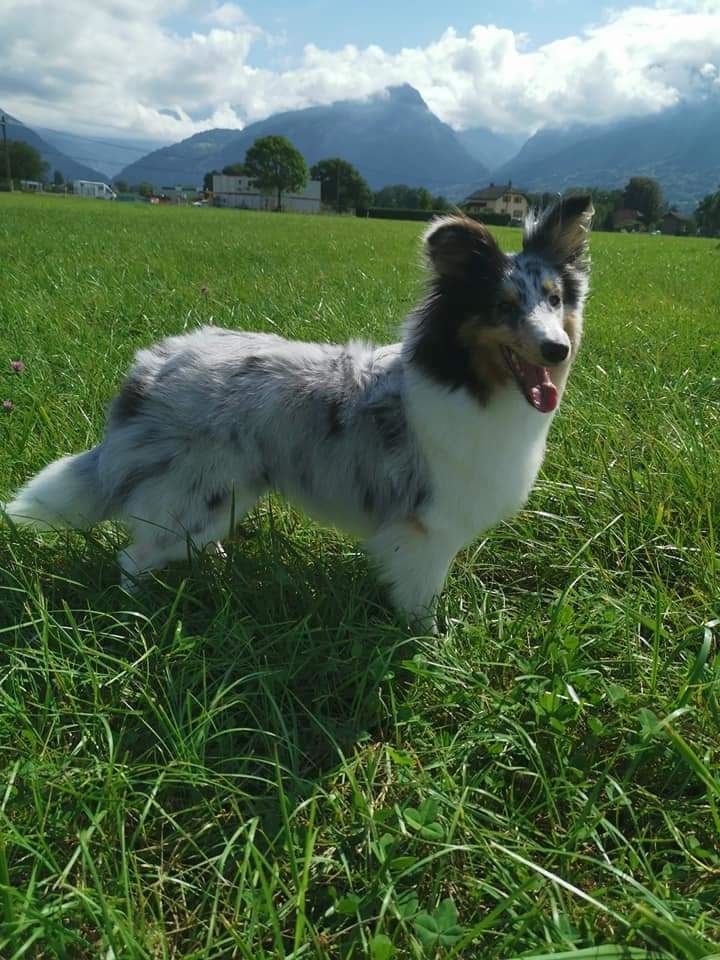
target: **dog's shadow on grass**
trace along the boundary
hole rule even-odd
[[[105,689],[112,703],[120,689],[132,732],[131,756],[141,760],[192,763],[221,775],[247,780],[249,792],[269,787],[278,770],[288,773],[290,782],[309,781],[337,763],[359,743],[395,723],[394,700],[389,688],[403,678],[402,662],[416,653],[416,641],[394,618],[360,548],[288,515],[276,523],[248,521],[226,547],[227,558],[202,555],[189,548],[189,563],[176,565],[142,582],[137,593],[130,596],[117,585],[116,543],[110,534],[62,535],[40,547],[24,533],[12,563],[2,562],[3,580],[14,570],[14,582],[3,591],[18,606],[14,612],[6,607],[1,619],[17,624],[28,619],[28,606],[48,622],[45,643],[62,645],[62,656],[78,665],[92,663],[100,675],[88,681]],[[34,643],[39,630],[29,628]]]

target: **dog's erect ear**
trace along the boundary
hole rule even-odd
[[[492,277],[501,272],[506,259],[497,243],[485,226],[469,218],[457,215],[434,220],[424,235],[424,248],[428,259],[435,273],[441,277],[459,279],[466,275],[468,268],[472,266],[474,271],[485,273]]]
[[[571,264],[583,267],[586,261],[588,238],[591,220],[594,213],[591,197],[587,194],[568,197],[552,205],[536,217],[530,216],[526,222],[523,240],[523,251],[536,254],[549,261],[558,265]]]

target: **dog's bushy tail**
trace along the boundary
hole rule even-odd
[[[32,527],[39,530],[55,529],[59,527],[86,528],[105,518],[105,504],[101,492],[98,472],[99,446],[80,454],[64,457],[49,464],[19,490],[14,499],[4,507],[5,514],[15,523]]]

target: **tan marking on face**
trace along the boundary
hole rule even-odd
[[[458,335],[461,342],[471,354],[500,346],[507,346],[512,347],[516,339],[512,330],[506,324],[500,324],[493,326],[486,326],[470,318],[459,329]]]
[[[491,388],[503,385],[510,379],[511,375],[501,351],[502,346],[513,347],[515,340],[511,330],[503,325],[492,327],[481,326],[475,321],[469,320],[460,328],[459,335],[470,356],[470,365],[479,383],[485,388]]]

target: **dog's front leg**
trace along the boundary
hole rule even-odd
[[[366,548],[379,569],[380,578],[389,588],[393,604],[413,628],[435,635],[438,631],[435,610],[438,595],[443,587],[449,568],[457,549],[441,536],[426,529],[420,521],[414,517],[400,523],[395,523],[383,528],[366,542]]]

